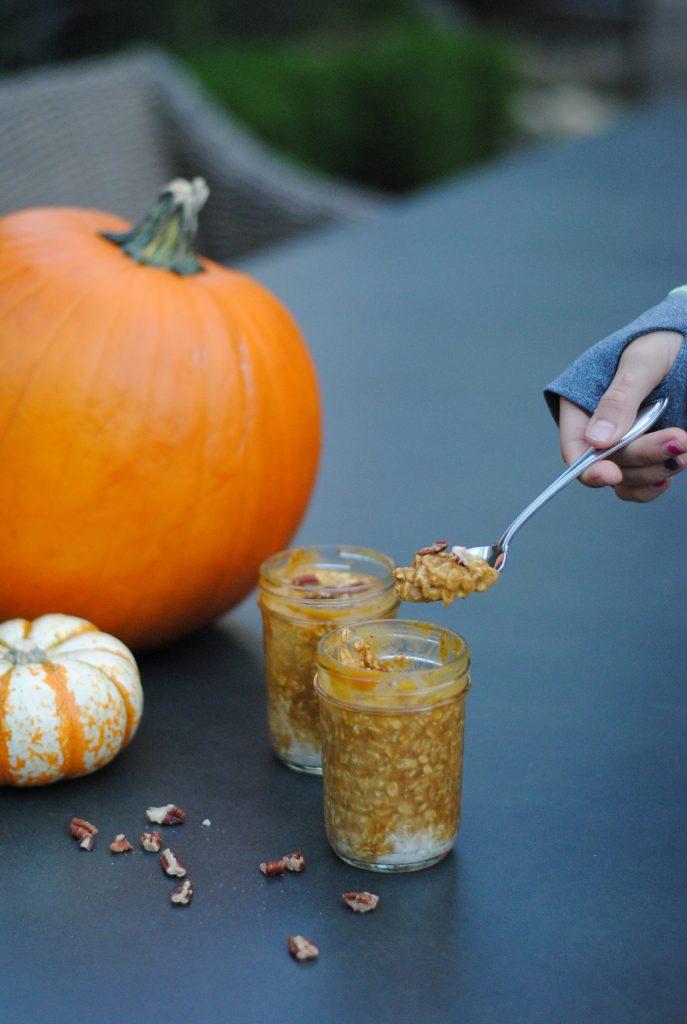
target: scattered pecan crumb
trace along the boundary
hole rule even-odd
[[[88,835],[92,837],[96,835],[98,831],[97,827],[88,821],[77,817],[73,817],[70,822],[69,829],[72,836],[80,841]]]
[[[92,852],[94,845],[94,839],[92,834],[86,834],[81,840],[79,844],[80,848],[88,852]]]
[[[151,833],[145,832],[141,835],[141,844],[144,849],[149,852],[159,852],[162,844],[160,833],[156,831],[149,832]]]
[[[112,853],[124,853],[132,851],[133,847],[124,834],[118,834],[110,845],[110,849]]]
[[[186,819],[186,813],[174,804],[169,804],[159,807],[150,807],[146,810],[146,814],[149,820],[154,823],[164,825],[174,825],[183,823]]]
[[[374,910],[378,904],[379,900],[378,896],[369,892],[364,891],[360,892],[348,892],[342,894],[342,898],[345,904],[353,911],[362,913]]]
[[[170,893],[170,900],[173,905],[188,905],[191,901],[193,894],[193,887],[190,879],[185,879],[182,882],[174,886]]]
[[[200,824],[204,827],[210,827],[212,823],[210,819],[206,818]]]
[[[305,863],[304,854],[299,851],[283,856],[281,859],[287,871],[299,873],[305,868]]]
[[[288,937],[288,950],[292,957],[299,961],[303,961],[317,958],[319,955],[319,949],[312,941],[301,935],[293,935]]]
[[[286,869],[286,865],[283,859],[276,859],[260,863],[259,867],[261,872],[266,876],[270,877],[283,874]]]
[[[186,868],[171,850],[167,848],[160,855],[160,862],[163,870],[168,876],[175,877],[182,877],[186,875]]]

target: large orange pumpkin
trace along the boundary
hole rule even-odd
[[[62,208],[29,209],[0,218],[0,463],[4,495],[0,533],[0,619],[31,618],[53,611],[85,617],[134,648],[161,643],[206,623],[239,602],[254,586],[260,561],[289,541],[304,513],[314,480],[320,447],[320,415],[315,372],[304,342],[289,313],[271,293],[247,276],[195,256],[192,245],[197,213],[208,193],[202,179],[169,183],[152,213],[130,232],[119,218],[103,212]]]

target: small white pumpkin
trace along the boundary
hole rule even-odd
[[[137,665],[129,649],[115,637],[101,632],[91,623],[81,618],[58,614],[48,614],[34,620],[14,619],[0,624],[0,785],[26,786],[43,784],[90,773],[109,763],[132,738],[139,724],[143,708],[143,694]]]

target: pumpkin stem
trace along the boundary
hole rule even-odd
[[[26,648],[12,647],[3,652],[3,657],[12,664],[17,666],[36,663],[44,663],[49,660],[47,652],[35,645]]]
[[[198,213],[208,198],[209,190],[203,178],[197,177],[190,181],[180,178],[172,180],[160,192],[156,206],[135,226],[127,232],[102,232],[102,236],[116,244],[136,262],[168,269],[181,275],[191,275],[204,270],[196,257],[195,242],[198,225]]]

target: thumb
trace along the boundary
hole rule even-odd
[[[626,347],[620,359],[616,373],[610,385],[600,401],[587,427],[585,438],[588,443],[599,449],[608,447],[617,441],[630,427],[636,418],[637,412],[643,400],[660,382],[668,372],[677,352],[669,335],[675,332],[653,332],[636,339]]]

